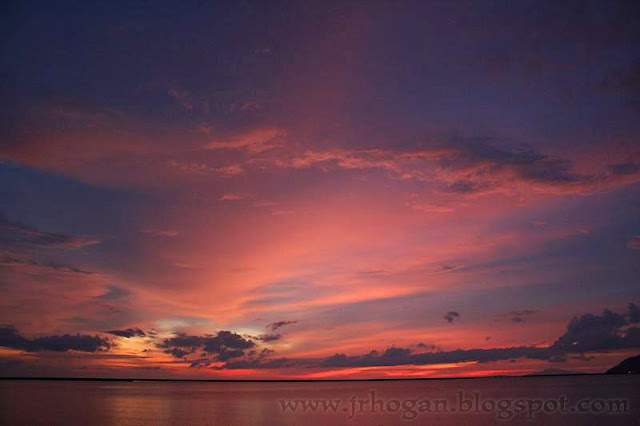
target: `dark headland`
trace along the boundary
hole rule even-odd
[[[636,374],[640,373],[640,355],[630,357],[624,360],[617,365],[606,371],[607,374]]]

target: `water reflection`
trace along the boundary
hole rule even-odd
[[[0,423],[10,425],[40,424],[45,425],[203,425],[207,424],[240,425],[386,425],[407,424],[454,425],[468,424],[491,425],[498,423],[499,410],[472,410],[466,413],[437,410],[420,411],[419,401],[442,399],[449,401],[449,408],[456,408],[458,391],[469,397],[476,391],[483,400],[494,401],[512,399],[548,400],[566,397],[570,408],[583,399],[598,400],[616,398],[628,401],[630,411],[626,414],[586,413],[545,413],[542,408],[535,412],[535,423],[550,425],[593,425],[607,423],[622,425],[640,424],[640,389],[638,376],[567,376],[535,378],[513,378],[437,381],[297,383],[127,382],[86,382],[0,381]],[[283,402],[312,401],[305,413],[300,407],[295,411],[283,409]],[[322,410],[322,403],[313,410],[313,401],[339,401],[337,409]],[[508,424],[531,424],[524,412],[512,416]],[[361,402],[370,399],[371,391],[380,400],[375,413],[371,412],[369,403]]]

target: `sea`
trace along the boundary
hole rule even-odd
[[[447,380],[292,382],[126,381],[72,380],[0,380],[0,425],[232,425],[236,426],[277,425],[325,426],[330,425],[376,426],[391,425],[533,425],[640,425],[640,375],[579,375],[573,376],[523,377],[505,377]]]

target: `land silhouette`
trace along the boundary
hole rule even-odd
[[[606,374],[636,374],[640,373],[640,355],[630,357],[624,360],[617,365],[607,370]]]

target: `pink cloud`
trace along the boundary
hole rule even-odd
[[[193,102],[188,92],[181,90],[175,89],[171,89],[166,92],[170,96],[183,108],[188,111],[192,111],[194,107]]]
[[[224,193],[219,199],[219,201],[236,201],[245,199],[247,197],[243,194],[237,193]]]
[[[632,237],[627,243],[627,246],[629,249],[640,250],[640,236],[634,236],[636,237]]]
[[[239,175],[243,173],[244,169],[242,165],[237,164],[233,164],[227,166],[216,168],[216,172],[223,176],[227,177],[231,177]]]
[[[262,128],[244,132],[225,138],[215,140],[205,145],[204,148],[210,150],[245,150],[251,153],[258,153],[280,147],[283,145],[286,134],[284,130],[276,128]]]
[[[175,230],[165,229],[151,228],[148,228],[140,230],[140,234],[141,233],[156,237],[175,237],[179,235],[179,232]]]

